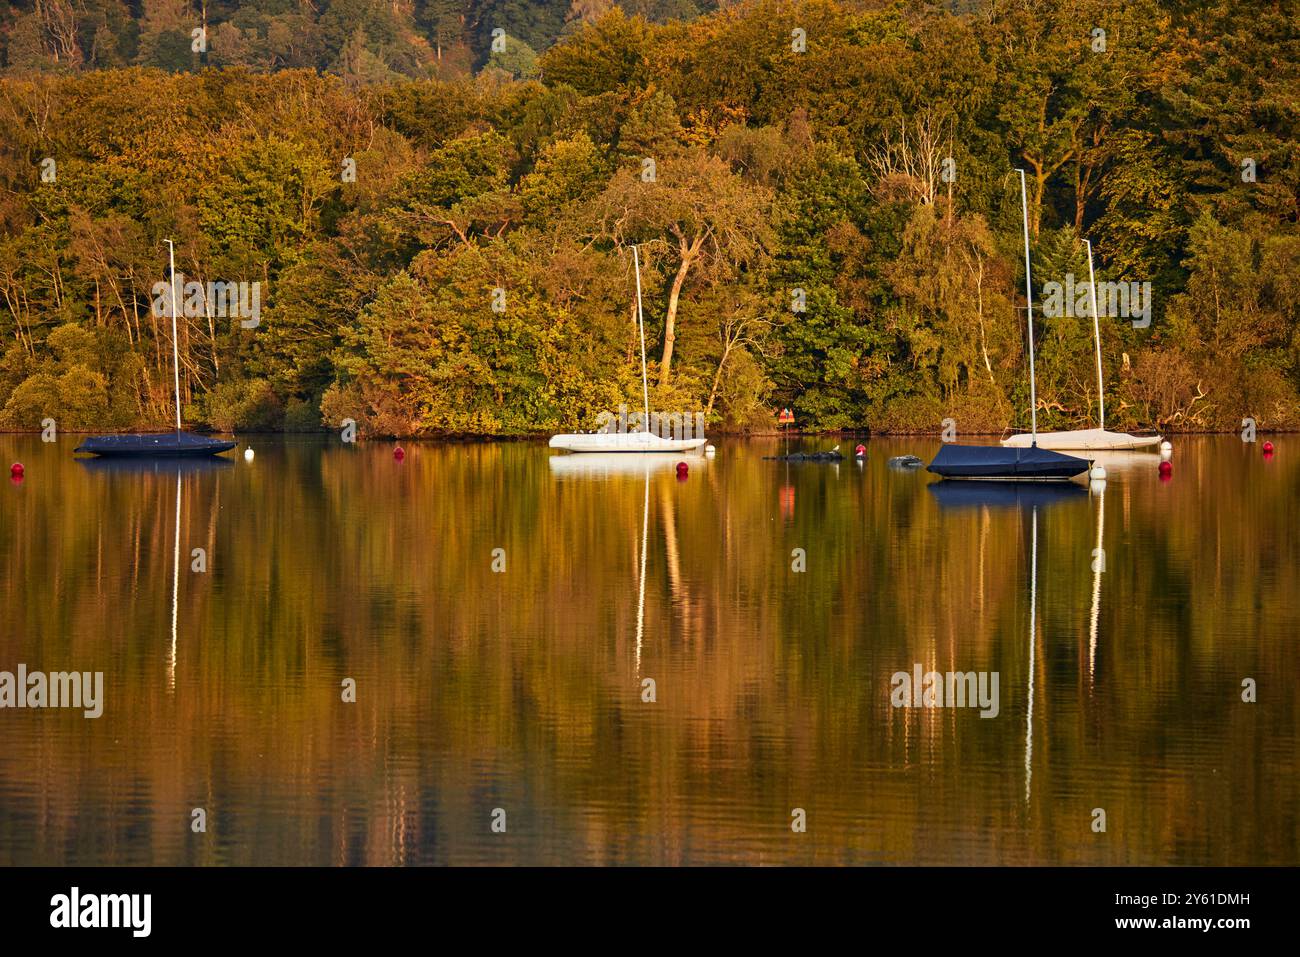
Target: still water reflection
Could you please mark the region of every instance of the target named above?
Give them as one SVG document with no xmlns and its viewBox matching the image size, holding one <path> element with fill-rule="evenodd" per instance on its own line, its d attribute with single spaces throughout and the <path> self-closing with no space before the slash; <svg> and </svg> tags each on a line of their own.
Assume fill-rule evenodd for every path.
<svg viewBox="0 0 1300 957">
<path fill-rule="evenodd" d="M 3 462 L 24 461 L 27 478 L 0 491 L 0 669 L 104 671 L 105 704 L 97 721 L 70 710 L 0 710 L 0 864 L 899 863 L 1295 864 L 1300 862 L 1296 682 L 1300 674 L 1300 469 L 1287 441 L 1272 461 L 1235 438 L 1178 439 L 1171 481 L 1158 480 L 1154 457 L 1113 464 L 1104 494 L 935 487 L 927 473 L 890 470 L 889 455 L 933 455 L 933 440 L 873 440 L 865 464 L 772 463 L 773 442 L 721 440 L 717 459 L 692 458 L 685 481 L 665 462 L 558 459 L 540 444 L 413 445 L 399 464 L 385 445 L 254 438 L 256 459 L 204 467 L 120 469 L 74 461 L 74 441 L 0 435 Z M 923 670 L 998 672 L 999 710 L 892 707 L 892 675 Z M 191 832 L 192 809 L 206 809 L 208 833 Z M 1242 703 L 1243 679 L 1258 682 L 1258 704 Z M 806 810 L 807 833 L 792 832 L 792 809 Z M 1106 833 L 1093 832 L 1094 808 L 1106 810 Z M 356 703 L 341 701 L 346 678 L 356 681 Z M 505 834 L 491 830 L 495 808 L 505 810 Z"/>
</svg>

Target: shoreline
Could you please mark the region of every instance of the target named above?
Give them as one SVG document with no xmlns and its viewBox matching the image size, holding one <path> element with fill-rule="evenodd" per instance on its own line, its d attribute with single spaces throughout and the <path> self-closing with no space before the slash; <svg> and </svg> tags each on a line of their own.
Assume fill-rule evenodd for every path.
<svg viewBox="0 0 1300 957">
<path fill-rule="evenodd" d="M 755 431 L 717 431 L 708 433 L 706 437 L 741 438 L 825 438 L 836 437 L 870 439 L 877 438 L 917 438 L 940 437 L 943 430 L 923 431 L 872 431 L 866 428 L 818 431 L 773 430 Z M 431 441 L 451 443 L 485 443 L 547 440 L 554 432 L 538 432 L 525 434 L 434 433 L 398 435 L 358 435 L 357 441 Z M 208 436 L 261 436 L 300 437 L 333 435 L 338 430 L 324 429 L 305 431 L 263 430 L 224 431 L 186 427 L 183 431 Z M 171 428 L 141 428 L 120 430 L 60 429 L 58 433 L 75 436 L 160 434 L 176 432 Z M 1181 436 L 1218 436 L 1240 434 L 1238 429 L 1216 430 L 1172 430 L 1159 432 L 1162 438 Z M 963 432 L 961 436 L 977 438 L 999 438 L 1011 432 L 1018 434 L 1025 430 L 1008 430 L 998 432 L 986 431 Z M 1300 433 L 1298 428 L 1265 428 L 1256 426 L 1256 435 L 1283 435 Z M 41 435 L 42 429 L 0 429 L 0 435 Z"/>
</svg>

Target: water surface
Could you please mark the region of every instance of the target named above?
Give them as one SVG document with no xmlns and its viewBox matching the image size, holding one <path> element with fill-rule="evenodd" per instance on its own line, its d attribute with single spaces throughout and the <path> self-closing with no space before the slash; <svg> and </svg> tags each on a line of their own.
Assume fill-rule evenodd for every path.
<svg viewBox="0 0 1300 957">
<path fill-rule="evenodd" d="M 1300 670 L 1300 445 L 1283 438 L 1272 460 L 1235 438 L 1177 438 L 1171 480 L 1158 479 L 1155 455 L 1112 467 L 1104 493 L 954 500 L 925 473 L 889 470 L 889 455 L 933 456 L 935 440 L 871 440 L 864 465 L 765 462 L 774 441 L 719 439 L 716 459 L 692 458 L 684 481 L 674 463 L 557 461 L 543 443 L 409 444 L 400 464 L 387 444 L 251 437 L 256 459 L 207 468 L 86 466 L 71 455 L 78 437 L 0 436 L 2 462 L 24 461 L 27 477 L 0 490 L 0 669 L 104 671 L 105 713 L 0 709 L 0 864 L 1166 864 L 1300 863 L 1296 692 Z M 919 664 L 928 670 L 998 672 L 1000 710 L 893 708 L 890 678 Z M 207 833 L 191 831 L 192 809 L 207 811 Z M 1258 703 L 1242 703 L 1245 678 L 1258 683 Z M 194 548 L 206 550 L 207 572 L 191 571 Z M 807 832 L 791 831 L 794 808 L 806 812 Z M 340 700 L 347 678 L 356 681 L 356 703 Z M 496 808 L 505 811 L 505 834 L 491 830 Z M 1106 811 L 1106 832 L 1094 832 L 1095 808 Z"/>
</svg>

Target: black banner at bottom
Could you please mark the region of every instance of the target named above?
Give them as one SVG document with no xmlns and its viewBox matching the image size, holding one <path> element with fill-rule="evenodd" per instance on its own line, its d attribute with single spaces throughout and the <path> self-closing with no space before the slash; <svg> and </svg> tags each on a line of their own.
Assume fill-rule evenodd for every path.
<svg viewBox="0 0 1300 957">
<path fill-rule="evenodd" d="M 451 944 L 463 938 L 426 937 L 455 930 L 471 933 L 468 944 L 583 942 L 619 948 L 645 934 L 647 940 L 773 944 L 833 933 L 870 943 L 1041 941 L 1044 929 L 1058 939 L 1126 938 L 1179 944 L 1195 937 L 1229 947 L 1261 931 L 1271 937 L 1283 931 L 1295 872 L 1285 869 L 1026 868 L 732 869 L 50 869 L 0 869 L 0 914 L 7 940 L 63 937 L 79 946 L 93 941 L 129 946 L 148 941 L 201 944 L 286 942 L 331 945 L 418 939 Z"/>
</svg>

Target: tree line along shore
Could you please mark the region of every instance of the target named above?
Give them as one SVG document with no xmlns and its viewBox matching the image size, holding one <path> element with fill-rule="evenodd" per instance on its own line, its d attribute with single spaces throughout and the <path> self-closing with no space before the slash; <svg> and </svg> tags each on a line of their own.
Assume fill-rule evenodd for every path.
<svg viewBox="0 0 1300 957">
<path fill-rule="evenodd" d="M 631 246 L 640 249 L 652 408 L 703 412 L 712 432 L 774 431 L 776 410 L 791 409 L 800 430 L 935 434 L 949 418 L 962 435 L 1028 426 L 1019 168 L 1026 170 L 1035 306 L 1040 430 L 1092 423 L 1097 403 L 1091 317 L 1073 299 L 1089 278 L 1083 239 L 1094 245 L 1098 282 L 1134 295 L 1100 310 L 1108 427 L 1211 432 L 1300 428 L 1300 46 L 1293 3 L 1167 2 L 879 3 L 758 1 L 628 13 L 629 4 L 577 3 L 546 31 L 523 15 L 529 3 L 448 5 L 454 30 L 437 33 L 416 3 L 409 23 L 382 29 L 364 16 L 381 5 L 325 3 L 303 36 L 336 36 L 305 59 L 180 53 L 165 63 L 141 20 L 132 56 L 91 54 L 104 25 L 0 18 L 0 430 L 165 428 L 174 416 L 165 237 L 176 241 L 182 405 L 186 422 L 223 431 L 312 431 L 354 419 L 363 435 L 518 436 L 593 428 L 600 412 L 642 404 Z M 283 32 L 236 18 L 207 25 L 213 39 L 229 21 L 272 47 Z M 404 35 L 420 55 L 397 57 Z"/>
</svg>

